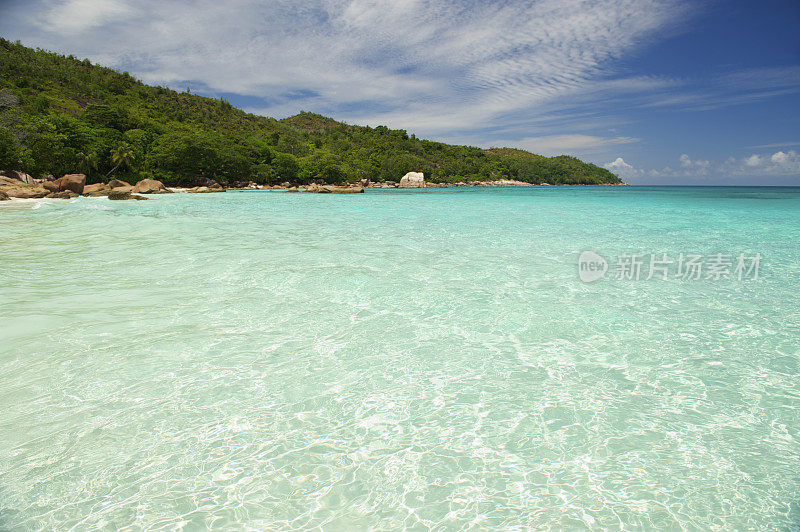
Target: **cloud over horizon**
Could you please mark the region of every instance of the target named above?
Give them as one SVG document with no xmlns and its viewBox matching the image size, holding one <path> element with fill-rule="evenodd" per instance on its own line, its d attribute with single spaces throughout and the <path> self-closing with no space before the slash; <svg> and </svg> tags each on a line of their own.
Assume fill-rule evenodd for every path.
<svg viewBox="0 0 800 532">
<path fill-rule="evenodd" d="M 763 177 L 767 176 L 788 177 L 800 174 L 800 154 L 794 150 L 785 151 L 780 150 L 771 154 L 754 154 L 740 158 L 731 157 L 722 162 L 716 163 L 702 159 L 694 160 L 687 154 L 682 154 L 677 159 L 678 167 L 667 166 L 660 169 L 637 168 L 620 157 L 602 165 L 624 179 L 630 179 L 636 182 L 649 181 L 660 178 L 690 178 L 699 182 L 706 181 L 708 177 L 720 173 L 736 177 Z"/>
</svg>

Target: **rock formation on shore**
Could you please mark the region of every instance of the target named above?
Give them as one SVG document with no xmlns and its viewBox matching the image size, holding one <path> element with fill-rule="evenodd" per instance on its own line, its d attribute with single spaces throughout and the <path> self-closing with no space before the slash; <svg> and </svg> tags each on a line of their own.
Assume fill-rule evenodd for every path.
<svg viewBox="0 0 800 532">
<path fill-rule="evenodd" d="M 32 185 L 15 178 L 9 177 L 4 175 L 0 175 L 0 190 L 9 198 L 42 198 L 52 192 L 38 185 Z"/>
<path fill-rule="evenodd" d="M 12 170 L 7 172 L 7 176 L 13 179 L 29 185 L 35 185 L 39 183 L 34 178 L 28 174 L 20 171 L 16 171 Z"/>
<path fill-rule="evenodd" d="M 207 193 L 224 192 L 227 190 L 218 184 L 214 187 L 200 186 L 192 188 L 186 191 L 189 193 Z"/>
<path fill-rule="evenodd" d="M 409 172 L 400 179 L 399 188 L 424 188 L 426 185 L 423 173 L 419 172 Z"/>
<path fill-rule="evenodd" d="M 113 189 L 121 187 L 131 187 L 130 183 L 117 179 L 110 180 L 107 185 L 111 189 Z"/>
<path fill-rule="evenodd" d="M 109 192 L 108 197 L 109 200 L 146 200 L 147 198 L 143 196 L 131 194 L 130 190 L 124 190 L 128 187 L 119 187 L 121 188 L 114 189 Z"/>
<path fill-rule="evenodd" d="M 161 181 L 150 179 L 144 179 L 138 182 L 137 182 L 133 189 L 133 192 L 139 194 L 152 194 L 171 193 L 172 191 L 167 188 Z"/>
<path fill-rule="evenodd" d="M 98 183 L 96 184 L 86 185 L 83 191 L 83 195 L 88 196 L 107 196 L 111 188 L 108 184 L 102 183 Z"/>
<path fill-rule="evenodd" d="M 86 176 L 82 174 L 67 174 L 59 179 L 50 179 L 34 180 L 30 183 L 30 176 L 21 172 L 12 171 L 0 175 L 0 190 L 3 199 L 10 198 L 30 199 L 34 198 L 69 199 L 80 195 L 94 197 L 115 196 L 110 199 L 147 199 L 141 196 L 132 195 L 133 192 L 152 194 L 172 193 L 161 181 L 149 179 L 141 180 L 134 186 L 120 180 L 113 180 L 108 183 L 100 183 L 85 185 Z M 221 188 L 208 191 L 225 191 Z"/>
<path fill-rule="evenodd" d="M 71 199 L 79 196 L 79 195 L 69 190 L 65 190 L 63 191 L 53 192 L 44 197 L 46 198 L 51 199 Z"/>
<path fill-rule="evenodd" d="M 305 187 L 305 192 L 318 193 L 346 194 L 351 193 L 363 193 L 365 188 L 358 186 L 349 186 L 321 185 L 313 183 Z"/>
<path fill-rule="evenodd" d="M 58 179 L 59 192 L 67 191 L 67 190 L 79 195 L 83 193 L 86 179 L 85 174 L 65 174 L 59 181 Z"/>
</svg>

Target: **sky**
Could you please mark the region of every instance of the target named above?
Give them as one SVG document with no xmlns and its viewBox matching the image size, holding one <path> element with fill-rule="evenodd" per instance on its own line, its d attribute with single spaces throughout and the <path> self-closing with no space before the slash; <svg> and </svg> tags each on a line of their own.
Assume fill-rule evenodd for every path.
<svg viewBox="0 0 800 532">
<path fill-rule="evenodd" d="M 247 111 L 281 119 L 305 109 L 349 123 L 405 129 L 423 138 L 484 147 L 511 146 L 547 155 L 568 154 L 607 167 L 631 184 L 754 185 L 800 185 L 800 0 L 535 0 L 531 1 L 305 0 L 198 0 L 191 2 L 156 0 L 0 0 L 0 36 L 26 44 L 83 58 L 130 73 L 144 82 L 226 99 Z"/>
</svg>

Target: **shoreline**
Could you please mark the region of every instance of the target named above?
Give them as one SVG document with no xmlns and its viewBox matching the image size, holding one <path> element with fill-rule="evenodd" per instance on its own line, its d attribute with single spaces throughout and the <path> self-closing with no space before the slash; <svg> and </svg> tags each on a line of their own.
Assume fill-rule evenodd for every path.
<svg viewBox="0 0 800 532">
<path fill-rule="evenodd" d="M 507 180 L 487 181 L 444 183 L 425 182 L 424 186 L 412 187 L 401 187 L 395 182 L 377 182 L 364 185 L 353 183 L 341 185 L 330 185 L 313 183 L 309 184 L 285 185 L 256 185 L 241 187 L 230 187 L 223 189 L 228 191 L 245 190 L 283 190 L 296 189 L 301 192 L 309 187 L 326 186 L 334 186 L 342 188 L 387 189 L 410 190 L 429 188 L 461 188 L 516 187 L 569 187 L 573 186 L 588 187 L 605 187 L 632 186 L 628 183 L 623 182 L 617 183 L 580 184 L 556 184 L 542 183 L 538 184 Z M 175 191 L 190 192 L 194 189 L 168 187 Z M 207 192 L 215 192 L 220 190 L 211 189 Z"/>
<path fill-rule="evenodd" d="M 343 185 L 339 188 L 348 189 L 365 189 L 388 190 L 400 190 L 411 191 L 429 188 L 502 188 L 525 187 L 607 187 L 632 186 L 628 183 L 604 184 L 559 184 L 555 185 L 543 184 L 515 184 L 491 182 L 481 182 L 476 184 L 468 183 L 426 183 L 424 187 L 402 187 L 376 183 L 363 187 L 352 185 Z M 168 192 L 179 194 L 214 193 L 246 191 L 305 192 L 318 192 L 314 190 L 308 191 L 309 185 L 304 185 L 288 187 L 277 185 L 257 185 L 252 187 L 236 187 L 213 189 L 198 191 L 192 188 L 180 187 L 165 187 Z M 23 203 L 35 203 L 44 200 L 52 200 L 73 202 L 81 197 L 92 198 L 109 199 L 107 195 L 87 194 L 82 194 L 69 197 L 9 197 L 0 201 L 0 206 Z M 145 196 L 156 196 L 164 194 L 160 193 L 141 193 Z"/>
<path fill-rule="evenodd" d="M 107 183 L 85 184 L 86 176 L 82 174 L 67 174 L 60 179 L 44 180 L 35 179 L 21 172 L 11 172 L 12 176 L 0 175 L 0 201 L 4 203 L 19 200 L 60 199 L 71 200 L 81 196 L 96 197 L 106 197 L 112 200 L 144 200 L 150 195 L 170 193 L 213 193 L 242 190 L 268 190 L 288 192 L 325 193 L 339 194 L 352 193 L 362 193 L 369 189 L 390 189 L 413 190 L 429 188 L 483 188 L 574 186 L 631 186 L 627 183 L 569 184 L 529 183 L 515 180 L 465 181 L 450 183 L 428 182 L 421 178 L 409 183 L 405 177 L 400 182 L 390 181 L 374 182 L 364 179 L 359 182 L 340 185 L 328 185 L 323 183 L 293 184 L 287 181 L 277 185 L 259 185 L 252 181 L 246 182 L 234 182 L 229 188 L 213 180 L 207 180 L 207 185 L 191 187 L 168 187 L 161 181 L 150 179 L 141 180 L 134 185 L 115 179 Z"/>
</svg>

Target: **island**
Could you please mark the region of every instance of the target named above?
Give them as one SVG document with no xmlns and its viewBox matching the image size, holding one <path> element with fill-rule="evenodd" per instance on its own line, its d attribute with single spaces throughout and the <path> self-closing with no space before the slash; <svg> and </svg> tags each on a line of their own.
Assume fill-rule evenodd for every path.
<svg viewBox="0 0 800 532">
<path fill-rule="evenodd" d="M 108 195 L 114 188 L 135 195 L 180 188 L 198 192 L 214 192 L 234 188 L 277 188 L 337 193 L 366 188 L 474 186 L 609 185 L 624 184 L 613 172 L 570 156 L 547 157 L 512 148 L 484 148 L 447 144 L 418 138 L 404 130 L 346 124 L 308 111 L 281 120 L 252 114 L 234 107 L 228 101 L 144 84 L 126 72 L 120 72 L 82 60 L 0 39 L 0 200 L 10 197 L 68 197 L 79 194 Z"/>
</svg>

